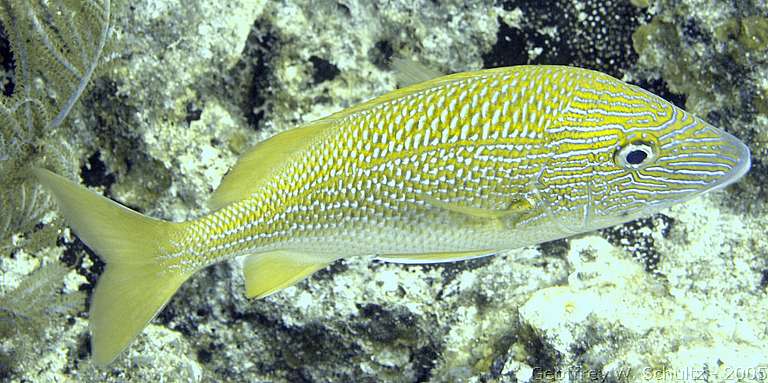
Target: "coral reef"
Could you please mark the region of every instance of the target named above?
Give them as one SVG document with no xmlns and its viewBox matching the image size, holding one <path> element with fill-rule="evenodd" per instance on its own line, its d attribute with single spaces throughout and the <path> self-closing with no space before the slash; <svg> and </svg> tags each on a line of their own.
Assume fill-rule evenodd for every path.
<svg viewBox="0 0 768 383">
<path fill-rule="evenodd" d="M 3 28 L 3 65 L 4 91 L 0 99 L 0 184 L 4 185 L 0 193 L 0 204 L 3 208 L 4 217 L 0 218 L 0 249 L 7 250 L 13 246 L 14 236 L 18 234 L 29 234 L 50 207 L 50 198 L 35 185 L 27 180 L 27 167 L 38 160 L 62 173 L 71 175 L 76 158 L 72 154 L 70 144 L 60 136 L 60 127 L 87 87 L 101 61 L 108 38 L 111 12 L 110 1 L 75 4 L 59 2 L 43 4 L 19 0 L 6 2 L 0 9 L 0 18 Z M 48 143 L 43 138 L 52 139 Z"/>
<path fill-rule="evenodd" d="M 219 264 L 194 275 L 124 355 L 104 370 L 90 364 L 86 313 L 58 319 L 59 332 L 36 359 L 8 370 L 7 379 L 22 381 L 523 381 L 620 381 L 674 380 L 704 371 L 713 382 L 739 376 L 745 381 L 760 381 L 768 372 L 768 292 L 768 243 L 765 239 L 768 123 L 768 69 L 766 41 L 768 7 L 760 1 L 706 2 L 700 0 L 394 1 L 281 1 L 139 0 L 115 15 L 115 57 L 74 110 L 75 116 L 50 135 L 34 134 L 44 146 L 68 145 L 62 156 L 47 155 L 66 172 L 131 207 L 163 219 L 184 220 L 206 212 L 206 200 L 228 168 L 248 146 L 272 134 L 328 114 L 390 90 L 396 85 L 388 60 L 397 56 L 412 58 L 443 72 L 528 63 L 570 64 L 599 69 L 649 89 L 746 140 L 754 155 L 752 171 L 741 183 L 646 219 L 581 237 L 505 252 L 494 257 L 441 265 L 393 265 L 362 258 L 341 260 L 301 283 L 260 301 L 245 300 L 239 261 Z M 60 258 L 77 269 L 67 275 L 67 291 L 90 290 L 104 266 L 47 209 L 24 204 L 21 212 L 0 216 L 0 294 L 11 291 L 45 259 Z M 2 225 L 23 215 L 32 217 L 9 231 Z"/>
<path fill-rule="evenodd" d="M 43 340 L 48 336 L 47 342 L 55 338 L 61 332 L 51 329 L 60 327 L 65 318 L 75 312 L 82 310 L 85 294 L 80 291 L 72 291 L 60 294 L 57 290 L 70 270 L 61 263 L 56 262 L 41 267 L 24 280 L 14 289 L 0 296 L 0 338 L 3 339 L 0 354 L 0 376 L 12 374 L 12 369 L 18 369 L 31 359 L 35 349 L 45 349 Z"/>
</svg>

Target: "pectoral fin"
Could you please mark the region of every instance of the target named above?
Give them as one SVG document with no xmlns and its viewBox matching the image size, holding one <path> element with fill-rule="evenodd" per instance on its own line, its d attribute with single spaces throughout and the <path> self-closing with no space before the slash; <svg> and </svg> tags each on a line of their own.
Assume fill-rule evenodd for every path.
<svg viewBox="0 0 768 383">
<path fill-rule="evenodd" d="M 505 209 L 490 209 L 468 206 L 442 201 L 429 197 L 424 198 L 430 204 L 436 207 L 465 215 L 473 218 L 492 219 L 496 220 L 520 214 L 528 211 L 533 208 L 532 204 L 525 198 L 512 200 L 510 204 Z"/>
<path fill-rule="evenodd" d="M 377 259 L 388 262 L 410 264 L 440 263 L 457 261 L 482 257 L 495 254 L 496 250 L 484 250 L 480 251 L 460 252 L 438 253 L 406 254 L 386 255 L 377 257 Z"/>
<path fill-rule="evenodd" d="M 267 253 L 251 255 L 246 258 L 243 265 L 246 293 L 247 298 L 263 298 L 275 292 L 293 285 L 326 266 L 333 261 L 322 260 L 322 262 L 314 263 L 307 262 L 307 254 L 285 251 L 275 251 Z"/>
</svg>

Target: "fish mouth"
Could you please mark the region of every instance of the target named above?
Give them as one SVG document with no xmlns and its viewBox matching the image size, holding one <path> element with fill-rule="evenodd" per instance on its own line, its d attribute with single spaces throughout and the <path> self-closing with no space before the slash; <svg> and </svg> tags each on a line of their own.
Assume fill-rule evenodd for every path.
<svg viewBox="0 0 768 383">
<path fill-rule="evenodd" d="M 709 188 L 703 192 L 707 192 L 721 189 L 737 181 L 747 173 L 751 166 L 751 156 L 749 147 L 736 137 L 724 131 L 718 131 L 724 142 L 722 146 L 722 152 L 721 156 L 722 160 L 732 162 L 735 164 L 727 173 L 720 178 Z"/>
</svg>

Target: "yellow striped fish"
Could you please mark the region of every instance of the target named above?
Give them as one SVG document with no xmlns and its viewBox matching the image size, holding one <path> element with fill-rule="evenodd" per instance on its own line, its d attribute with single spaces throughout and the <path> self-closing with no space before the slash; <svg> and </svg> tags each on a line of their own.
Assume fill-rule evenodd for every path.
<svg viewBox="0 0 768 383">
<path fill-rule="evenodd" d="M 341 257 L 375 254 L 387 261 L 409 263 L 445 262 L 493 254 L 497 251 L 531 245 L 626 222 L 731 183 L 745 174 L 750 165 L 749 149 L 737 139 L 644 90 L 595 71 L 559 66 L 520 66 L 448 75 L 401 89 L 333 115 L 272 137 L 242 157 L 212 197 L 213 212 L 190 222 L 173 223 L 145 217 L 46 170 L 34 170 L 40 181 L 52 190 L 65 217 L 83 241 L 108 264 L 94 292 L 90 315 L 94 362 L 107 365 L 140 333 L 188 277 L 210 264 L 243 254 L 247 297 L 262 297 L 291 285 Z"/>
</svg>

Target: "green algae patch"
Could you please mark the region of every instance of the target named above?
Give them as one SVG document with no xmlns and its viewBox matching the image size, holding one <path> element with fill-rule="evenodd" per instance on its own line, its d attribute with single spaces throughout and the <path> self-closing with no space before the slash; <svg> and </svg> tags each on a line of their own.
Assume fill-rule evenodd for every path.
<svg viewBox="0 0 768 383">
<path fill-rule="evenodd" d="M 645 53 L 656 44 L 669 45 L 678 43 L 679 38 L 674 25 L 660 20 L 658 18 L 654 18 L 650 23 L 638 27 L 632 36 L 633 48 L 639 54 Z"/>
<path fill-rule="evenodd" d="M 751 16 L 744 18 L 729 18 L 723 22 L 714 29 L 714 37 L 717 42 L 724 44 L 727 53 L 737 62 L 742 65 L 748 65 L 749 58 L 747 55 L 766 51 L 768 47 L 768 18 L 759 16 Z"/>
<path fill-rule="evenodd" d="M 768 17 L 752 16 L 746 18 L 741 21 L 740 30 L 738 41 L 748 50 L 766 50 L 768 47 Z"/>
<path fill-rule="evenodd" d="M 230 150 L 234 153 L 239 155 L 245 152 L 249 145 L 247 136 L 243 133 L 238 131 L 233 133 L 229 138 L 227 145 Z"/>
<path fill-rule="evenodd" d="M 753 98 L 752 102 L 756 109 L 757 113 L 758 113 L 764 116 L 768 116 L 768 89 L 762 89 L 762 91 L 758 92 Z M 764 131 L 764 134 L 768 134 L 768 131 Z M 762 142 L 766 142 L 764 139 Z"/>
<path fill-rule="evenodd" d="M 740 33 L 740 24 L 739 20 L 735 18 L 731 18 L 722 23 L 715 28 L 714 36 L 717 41 L 721 42 L 725 42 L 737 39 Z"/>
</svg>

